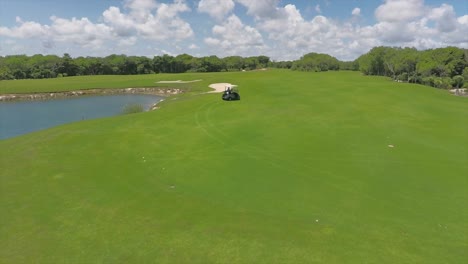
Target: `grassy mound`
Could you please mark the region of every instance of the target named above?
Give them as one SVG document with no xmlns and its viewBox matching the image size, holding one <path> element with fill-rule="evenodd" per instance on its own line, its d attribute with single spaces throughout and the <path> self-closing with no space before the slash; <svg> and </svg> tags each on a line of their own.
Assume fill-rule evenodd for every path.
<svg viewBox="0 0 468 264">
<path fill-rule="evenodd" d="M 0 141 L 0 261 L 6 263 L 57 262 L 80 263 L 357 263 L 461 263 L 467 259 L 468 213 L 468 153 L 468 100 L 451 96 L 442 91 L 421 86 L 391 82 L 384 78 L 362 76 L 355 72 L 308 73 L 284 71 L 263 71 L 238 73 L 192 74 L 191 78 L 204 80 L 193 84 L 194 90 L 203 90 L 211 82 L 229 82 L 239 85 L 242 101 L 224 102 L 219 94 L 185 94 L 165 100 L 158 111 L 74 123 L 7 140 Z M 185 79 L 185 75 L 171 75 L 174 80 Z"/>
</svg>

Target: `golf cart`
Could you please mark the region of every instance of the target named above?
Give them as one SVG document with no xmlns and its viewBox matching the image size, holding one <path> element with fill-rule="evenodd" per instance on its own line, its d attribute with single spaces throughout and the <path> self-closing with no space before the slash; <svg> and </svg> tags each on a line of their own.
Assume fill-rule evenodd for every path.
<svg viewBox="0 0 468 264">
<path fill-rule="evenodd" d="M 225 90 L 222 95 L 222 99 L 228 101 L 236 100 L 240 100 L 240 97 L 239 92 L 237 88 L 237 86 L 233 85 L 234 86 L 229 86 L 225 88 Z"/>
</svg>

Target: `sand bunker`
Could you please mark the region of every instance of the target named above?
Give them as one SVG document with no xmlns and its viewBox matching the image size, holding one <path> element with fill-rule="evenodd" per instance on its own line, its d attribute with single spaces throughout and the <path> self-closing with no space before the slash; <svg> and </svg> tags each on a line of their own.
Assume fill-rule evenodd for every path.
<svg viewBox="0 0 468 264">
<path fill-rule="evenodd" d="M 195 80 L 187 81 L 178 80 L 174 81 L 159 81 L 155 83 L 189 83 L 201 81 L 203 80 Z"/>
<path fill-rule="evenodd" d="M 229 83 L 213 83 L 215 84 L 210 84 L 209 87 L 214 89 L 214 91 L 207 92 L 210 93 L 215 93 L 224 92 L 227 87 L 233 87 L 237 86 Z"/>
</svg>

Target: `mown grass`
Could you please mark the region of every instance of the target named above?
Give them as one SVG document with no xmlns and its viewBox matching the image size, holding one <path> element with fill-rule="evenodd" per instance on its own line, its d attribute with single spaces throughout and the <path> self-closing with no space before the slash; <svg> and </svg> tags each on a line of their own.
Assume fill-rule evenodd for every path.
<svg viewBox="0 0 468 264">
<path fill-rule="evenodd" d="M 185 81 L 197 80 L 199 78 L 211 79 L 211 74 L 196 74 L 186 73 L 184 74 L 159 74 L 137 75 L 115 75 L 93 76 L 80 76 L 46 79 L 40 79 L 36 80 L 32 79 L 22 80 L 4 80 L 0 81 L 0 94 L 21 93 L 55 92 L 60 91 L 69 91 L 85 89 L 98 89 L 148 87 L 180 87 L 189 91 L 193 90 L 197 91 L 198 89 L 209 90 L 205 87 L 200 86 L 195 83 L 180 84 L 176 83 L 156 83 L 160 81 L 180 80 Z"/>
<path fill-rule="evenodd" d="M 222 102 L 219 94 L 190 93 L 165 100 L 157 111 L 75 123 L 1 141 L 0 176 L 0 263 L 58 263 L 335 263 L 464 263 L 468 257 L 468 208 L 468 152 L 468 100 L 438 90 L 416 85 L 394 83 L 384 78 L 366 77 L 354 72 L 307 73 L 284 71 L 268 71 L 190 75 L 203 82 L 190 84 L 201 92 L 212 82 L 230 82 L 239 85 L 242 101 Z M 173 75 L 175 80 L 186 76 Z"/>
</svg>

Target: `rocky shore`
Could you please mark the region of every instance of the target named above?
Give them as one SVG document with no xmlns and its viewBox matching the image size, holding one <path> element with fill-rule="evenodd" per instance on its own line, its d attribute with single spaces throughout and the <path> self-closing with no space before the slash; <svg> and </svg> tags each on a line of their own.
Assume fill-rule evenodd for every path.
<svg viewBox="0 0 468 264">
<path fill-rule="evenodd" d="M 99 95 L 122 94 L 149 94 L 163 96 L 168 96 L 182 93 L 185 92 L 181 89 L 173 88 L 119 88 L 117 89 L 94 89 L 78 90 L 72 91 L 40 93 L 20 94 L 0 94 L 0 101 L 11 101 L 44 100 L 60 98 L 75 97 L 79 96 L 92 95 Z"/>
</svg>

